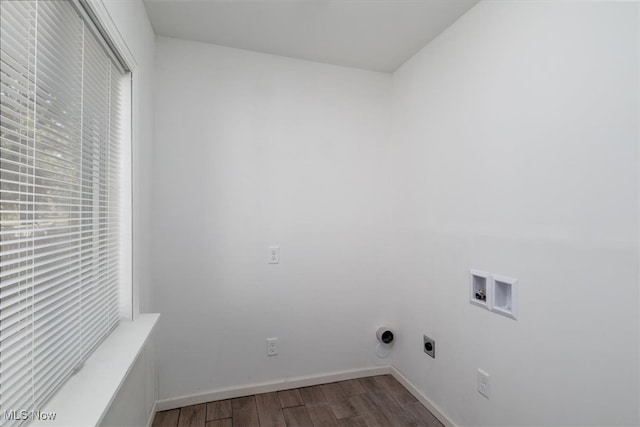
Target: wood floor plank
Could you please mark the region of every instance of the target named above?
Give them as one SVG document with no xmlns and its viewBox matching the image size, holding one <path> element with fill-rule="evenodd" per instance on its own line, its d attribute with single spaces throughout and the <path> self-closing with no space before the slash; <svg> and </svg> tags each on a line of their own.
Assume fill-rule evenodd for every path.
<svg viewBox="0 0 640 427">
<path fill-rule="evenodd" d="M 180 411 L 180 409 L 174 409 L 172 410 L 156 412 L 152 426 L 153 427 L 177 427 Z"/>
<path fill-rule="evenodd" d="M 294 389 L 292 390 L 287 390 L 278 392 L 278 396 L 281 403 L 281 407 L 284 408 L 295 406 L 300 406 L 305 404 L 302 398 L 298 389 Z"/>
<path fill-rule="evenodd" d="M 380 386 L 378 384 L 375 380 L 376 376 L 372 377 L 367 377 L 358 379 L 358 381 L 362 385 L 366 392 L 370 393 L 374 393 L 380 390 Z"/>
<path fill-rule="evenodd" d="M 312 427 L 353 427 L 394 427 L 399 426 L 444 427 L 401 383 L 389 375 L 383 375 L 276 392 L 266 393 L 240 398 L 213 402 L 160 412 L 155 415 L 152 427 L 291 427 L 295 426 Z"/>
<path fill-rule="evenodd" d="M 339 425 L 334 413 L 330 406 L 327 403 L 323 404 L 319 404 L 315 403 L 317 404 L 305 405 L 310 419 L 314 427 L 334 427 Z"/>
<path fill-rule="evenodd" d="M 302 398 L 306 407 L 318 404 L 323 405 L 327 403 L 327 400 L 322 390 L 322 386 L 312 386 L 299 389 Z"/>
<path fill-rule="evenodd" d="M 385 375 L 383 376 L 376 377 L 376 381 L 395 399 L 399 402 L 402 407 L 409 405 L 414 404 L 418 402 L 416 398 L 400 383 L 394 378 L 390 375 Z"/>
<path fill-rule="evenodd" d="M 340 384 L 345 393 L 345 395 L 349 396 L 361 394 L 365 393 L 366 391 L 359 381 L 355 379 L 340 382 Z"/>
<path fill-rule="evenodd" d="M 342 427 L 368 427 L 366 423 L 366 421 L 363 417 L 357 416 L 359 417 L 346 418 L 339 420 L 339 426 Z"/>
<path fill-rule="evenodd" d="M 374 392 L 368 394 L 380 411 L 388 418 L 392 425 L 410 425 L 410 419 L 406 414 L 399 402 L 382 389 L 379 389 Z"/>
<path fill-rule="evenodd" d="M 369 394 L 358 394 L 360 395 L 350 396 L 349 400 L 357 411 L 365 420 L 368 426 L 378 426 L 378 427 L 391 425 L 390 421 L 378 407 Z"/>
<path fill-rule="evenodd" d="M 180 409 L 180 413 L 178 423 L 178 427 L 204 427 L 206 420 L 206 404 L 200 404 L 198 405 L 187 406 Z"/>
<path fill-rule="evenodd" d="M 412 405 L 407 405 L 404 409 L 416 424 L 416 425 L 428 427 L 444 427 L 442 423 L 429 411 L 419 402 Z"/>
<path fill-rule="evenodd" d="M 232 409 L 231 400 L 225 400 L 212 402 L 207 403 L 206 412 L 206 420 L 208 421 L 221 419 L 232 418 Z"/>
<path fill-rule="evenodd" d="M 322 391 L 326 398 L 329 403 L 339 402 L 344 401 L 345 393 L 341 386 L 339 382 L 335 382 L 333 383 L 323 384 L 321 387 Z"/>
<path fill-rule="evenodd" d="M 262 427 L 286 427 L 285 419 L 281 407 L 281 403 L 276 392 L 260 394 L 255 396 L 257 409 L 260 425 Z"/>
<path fill-rule="evenodd" d="M 259 427 L 259 420 L 254 396 L 245 397 L 232 399 L 233 427 Z"/>
<path fill-rule="evenodd" d="M 287 427 L 309 427 L 313 425 L 309 417 L 307 410 L 304 406 L 297 406 L 293 407 L 284 408 L 283 411 L 285 418 Z"/>
<path fill-rule="evenodd" d="M 344 401 L 342 402 L 336 402 L 330 404 L 331 408 L 334 413 L 335 417 L 338 419 L 355 417 L 359 414 L 350 401 Z"/>
<path fill-rule="evenodd" d="M 329 383 L 321 386 L 322 390 L 334 413 L 337 419 L 356 417 L 358 414 L 357 410 L 353 407 L 352 403 L 348 401 L 346 394 L 340 383 Z"/>
<path fill-rule="evenodd" d="M 387 417 L 379 418 L 369 413 L 364 414 L 360 416 L 368 427 L 396 427 Z M 411 423 L 407 426 L 415 427 Z M 416 424 L 415 426 L 419 426 Z"/>
</svg>

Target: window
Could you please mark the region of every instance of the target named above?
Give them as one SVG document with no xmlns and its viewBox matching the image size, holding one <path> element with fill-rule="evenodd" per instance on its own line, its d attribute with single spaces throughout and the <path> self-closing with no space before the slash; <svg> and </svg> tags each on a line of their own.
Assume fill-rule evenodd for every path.
<svg viewBox="0 0 640 427">
<path fill-rule="evenodd" d="M 105 44 L 74 3 L 62 1 L 0 1 L 0 306 L 0 413 L 6 415 L 6 411 L 37 410 L 83 362 L 97 345 L 117 326 L 120 316 L 118 296 L 122 279 L 121 239 L 122 163 L 127 154 L 121 145 L 125 73 L 106 48 Z M 3 416 L 0 424 L 9 426 L 21 423 Z"/>
</svg>

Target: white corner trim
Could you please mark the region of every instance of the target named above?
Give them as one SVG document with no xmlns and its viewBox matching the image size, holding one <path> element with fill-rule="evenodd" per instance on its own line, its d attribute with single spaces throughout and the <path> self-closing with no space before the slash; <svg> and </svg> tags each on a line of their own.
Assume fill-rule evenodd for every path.
<svg viewBox="0 0 640 427">
<path fill-rule="evenodd" d="M 55 420 L 35 420 L 28 426 L 65 427 L 78 426 L 86 427 L 99 425 L 130 372 L 158 321 L 160 314 L 141 314 L 133 321 L 122 320 L 120 324 L 86 360 L 82 369 L 74 375 L 69 378 L 66 382 L 40 410 L 45 413 L 56 412 Z"/>
<path fill-rule="evenodd" d="M 324 374 L 292 378 L 278 381 L 253 384 L 236 387 L 228 387 L 190 395 L 174 398 L 159 400 L 156 404 L 155 411 L 161 411 L 214 401 L 247 396 L 251 395 L 311 386 L 340 381 L 371 376 L 391 374 L 393 369 L 390 365 L 361 369 L 340 371 Z"/>
<path fill-rule="evenodd" d="M 400 371 L 394 367 L 390 367 L 391 371 L 391 375 L 395 378 L 422 404 L 446 427 L 457 427 L 455 423 L 428 398 L 417 389 Z"/>
<path fill-rule="evenodd" d="M 158 401 L 156 400 L 153 404 L 153 405 L 149 414 L 148 419 L 146 425 L 148 427 L 152 427 L 153 422 L 157 411 L 157 405 Z"/>
</svg>

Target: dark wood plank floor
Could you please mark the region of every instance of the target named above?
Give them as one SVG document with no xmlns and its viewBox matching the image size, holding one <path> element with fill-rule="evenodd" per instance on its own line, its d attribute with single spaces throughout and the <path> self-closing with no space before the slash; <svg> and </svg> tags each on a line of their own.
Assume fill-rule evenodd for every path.
<svg viewBox="0 0 640 427">
<path fill-rule="evenodd" d="M 267 393 L 245 397 L 190 406 L 167 411 L 158 412 L 154 418 L 153 427 L 268 427 L 367 426 L 381 426 L 442 427 L 441 423 L 394 378 L 390 374 L 277 392 Z"/>
</svg>

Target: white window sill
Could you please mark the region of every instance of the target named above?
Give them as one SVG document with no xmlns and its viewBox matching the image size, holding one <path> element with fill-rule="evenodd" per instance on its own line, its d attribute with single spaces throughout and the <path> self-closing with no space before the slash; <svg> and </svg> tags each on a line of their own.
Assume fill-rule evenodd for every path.
<svg viewBox="0 0 640 427">
<path fill-rule="evenodd" d="M 160 314 L 141 314 L 133 321 L 121 321 L 120 325 L 114 330 L 86 361 L 82 369 L 70 378 L 40 410 L 44 413 L 54 412 L 56 416 L 54 420 L 40 420 L 32 419 L 29 427 L 80 426 L 85 427 L 99 425 L 138 357 L 159 318 Z"/>
</svg>

